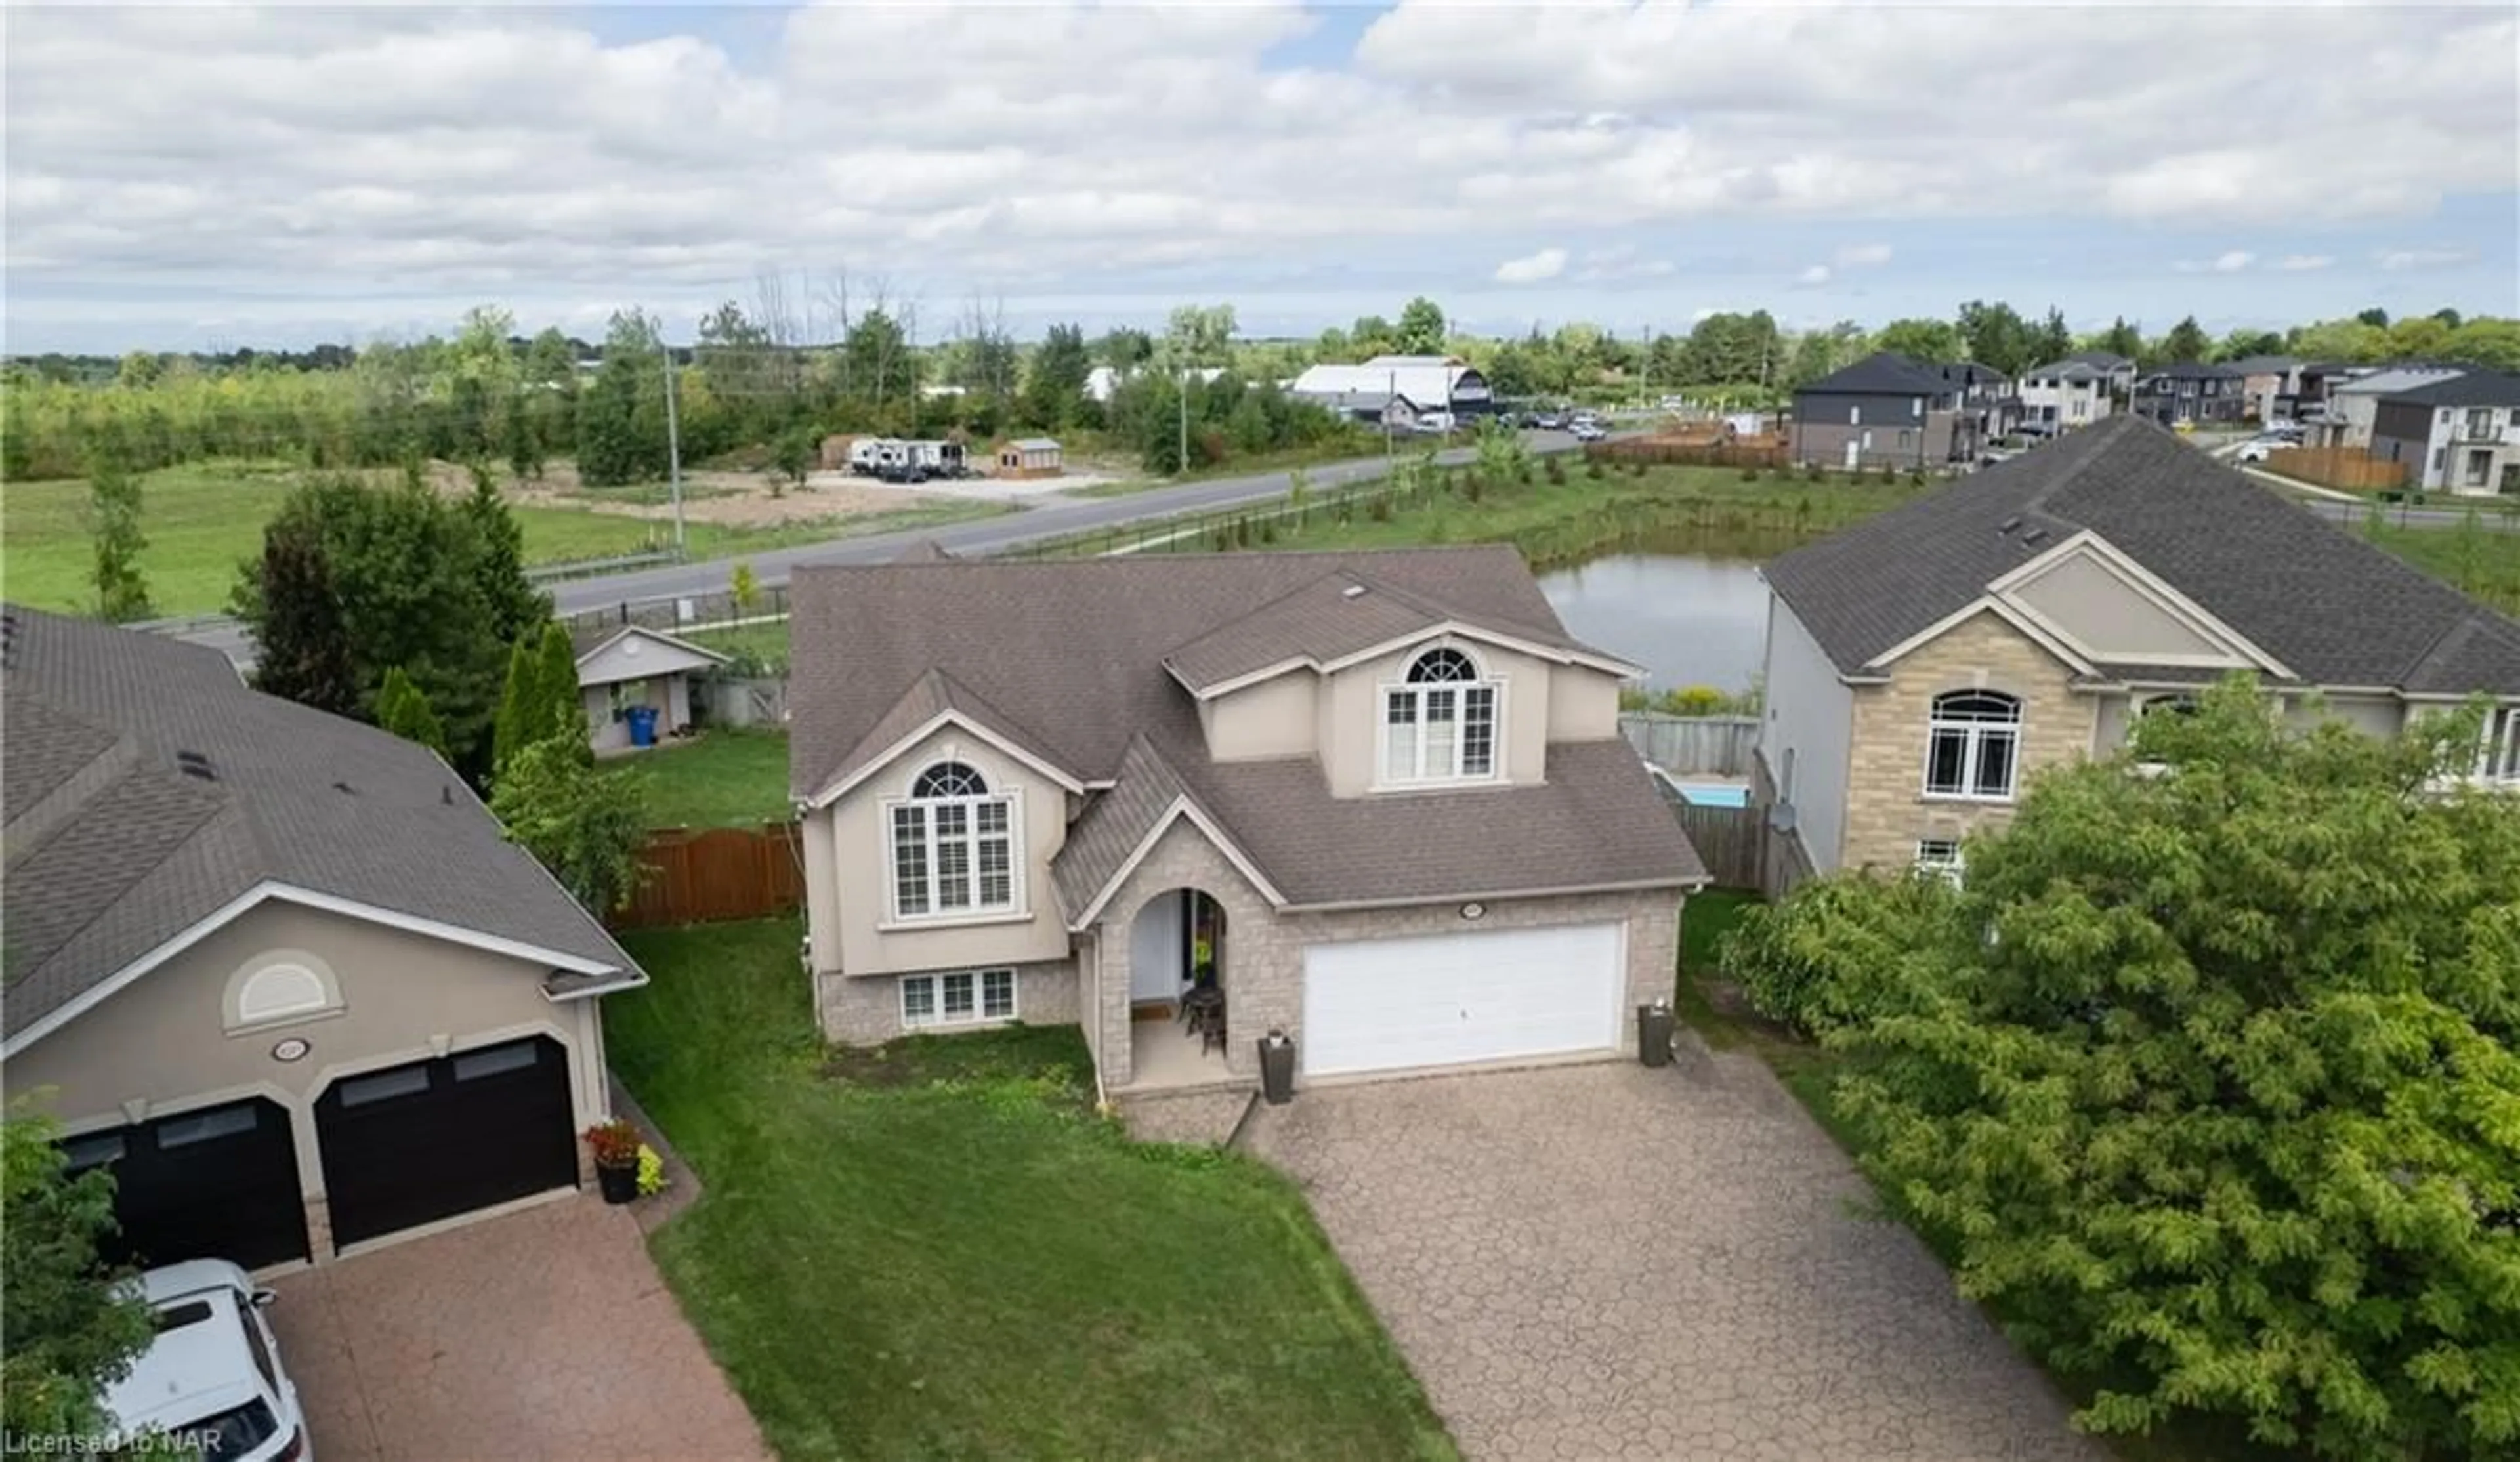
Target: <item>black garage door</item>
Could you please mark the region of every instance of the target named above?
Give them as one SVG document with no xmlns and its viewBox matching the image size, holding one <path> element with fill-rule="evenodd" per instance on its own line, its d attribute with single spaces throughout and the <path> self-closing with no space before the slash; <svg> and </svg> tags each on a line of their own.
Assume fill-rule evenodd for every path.
<svg viewBox="0 0 2520 1462">
<path fill-rule="evenodd" d="M 317 1101 L 317 1124 L 335 1244 L 341 1246 L 577 1181 L 577 1165 L 566 1050 L 554 1041 L 533 1038 L 336 1081 Z"/>
<path fill-rule="evenodd" d="M 269 1100 L 251 1099 L 65 1139 L 63 1144 L 74 1172 L 104 1166 L 115 1174 L 118 1232 L 104 1245 L 110 1262 L 154 1266 L 196 1258 L 225 1259 L 249 1268 L 308 1258 L 308 1242 L 289 1112 Z"/>
</svg>

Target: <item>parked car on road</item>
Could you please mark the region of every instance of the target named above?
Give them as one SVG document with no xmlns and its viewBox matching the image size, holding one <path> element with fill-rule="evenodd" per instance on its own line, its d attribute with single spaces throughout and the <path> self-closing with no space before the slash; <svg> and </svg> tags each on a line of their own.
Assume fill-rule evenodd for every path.
<svg viewBox="0 0 2520 1462">
<path fill-rule="evenodd" d="M 127 1440 L 158 1432 L 188 1447 L 189 1454 L 228 1462 L 313 1462 L 296 1391 L 282 1365 L 277 1344 L 260 1311 L 276 1298 L 271 1291 L 256 1288 L 243 1268 L 225 1261 L 194 1260 L 146 1271 L 134 1281 L 155 1315 L 157 1334 L 126 1376 L 109 1388 L 104 1401 L 118 1433 Z"/>
<path fill-rule="evenodd" d="M 1568 427 L 1569 432 L 1579 440 L 1588 442 L 1602 440 L 1608 434 L 1597 421 L 1589 419 L 1579 419 Z"/>
<path fill-rule="evenodd" d="M 2258 438 L 2243 443 L 2234 453 L 2234 461 L 2245 464 L 2263 463 L 2267 461 L 2272 452 L 2291 444 L 2279 439 Z"/>
</svg>

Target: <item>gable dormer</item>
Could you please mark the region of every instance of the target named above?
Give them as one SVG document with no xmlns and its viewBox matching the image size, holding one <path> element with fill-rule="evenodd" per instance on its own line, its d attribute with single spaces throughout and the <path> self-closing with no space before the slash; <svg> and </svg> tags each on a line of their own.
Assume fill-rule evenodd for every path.
<svg viewBox="0 0 2520 1462">
<path fill-rule="evenodd" d="M 2077 657 L 2096 664 L 2150 665 L 2248 671 L 2289 680 L 2291 672 L 2271 655 L 2093 533 L 2084 531 L 1990 584 L 1988 593 L 2071 649 Z"/>
</svg>

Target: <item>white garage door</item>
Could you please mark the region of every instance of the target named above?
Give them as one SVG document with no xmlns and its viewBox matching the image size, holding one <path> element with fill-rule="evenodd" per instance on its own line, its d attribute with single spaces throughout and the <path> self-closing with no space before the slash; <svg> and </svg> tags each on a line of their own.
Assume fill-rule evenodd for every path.
<svg viewBox="0 0 2520 1462">
<path fill-rule="evenodd" d="M 1616 923 L 1316 945 L 1306 950 L 1304 1010 L 1299 1058 L 1307 1075 L 1320 1076 L 1437 1066 L 1616 1047 L 1621 1005 L 1622 926 Z"/>
</svg>

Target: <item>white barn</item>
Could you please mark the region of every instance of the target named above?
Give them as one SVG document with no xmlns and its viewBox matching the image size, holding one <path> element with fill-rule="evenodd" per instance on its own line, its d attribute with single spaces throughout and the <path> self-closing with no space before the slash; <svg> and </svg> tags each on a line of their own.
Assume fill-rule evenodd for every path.
<svg viewBox="0 0 2520 1462">
<path fill-rule="evenodd" d="M 1295 377 L 1289 393 L 1354 416 L 1378 420 L 1384 407 L 1394 397 L 1404 398 L 1418 410 L 1444 410 L 1458 417 L 1487 414 L 1494 410 L 1493 396 L 1483 375 L 1462 358 L 1445 356 L 1379 355 L 1360 364 L 1316 364 Z"/>
</svg>

